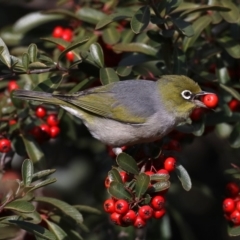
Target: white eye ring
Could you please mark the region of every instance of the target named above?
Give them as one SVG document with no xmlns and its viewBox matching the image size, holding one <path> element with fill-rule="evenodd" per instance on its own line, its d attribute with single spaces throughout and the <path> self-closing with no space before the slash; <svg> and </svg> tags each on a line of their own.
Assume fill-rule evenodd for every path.
<svg viewBox="0 0 240 240">
<path fill-rule="evenodd" d="M 188 90 L 185 90 L 181 92 L 182 97 L 187 100 L 191 99 L 192 97 L 192 92 Z"/>
</svg>

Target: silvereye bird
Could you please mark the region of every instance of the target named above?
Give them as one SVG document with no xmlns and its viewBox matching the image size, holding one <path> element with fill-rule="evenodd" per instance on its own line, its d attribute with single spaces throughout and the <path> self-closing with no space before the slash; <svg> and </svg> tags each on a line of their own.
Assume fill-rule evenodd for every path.
<svg viewBox="0 0 240 240">
<path fill-rule="evenodd" d="M 206 107 L 197 97 L 208 93 L 202 91 L 198 84 L 191 79 L 185 76 L 173 75 L 166 75 L 161 77 L 158 81 L 140 80 L 128 80 L 110 83 L 110 84 L 70 94 L 50 93 L 22 90 L 16 90 L 13 94 L 14 97 L 28 100 L 33 100 L 56 105 L 61 107 L 73 115 L 81 119 L 93 136 L 108 145 L 115 147 L 120 147 L 124 145 L 130 145 L 158 140 L 167 134 L 178 125 L 186 121 L 194 108 L 199 107 Z"/>
</svg>

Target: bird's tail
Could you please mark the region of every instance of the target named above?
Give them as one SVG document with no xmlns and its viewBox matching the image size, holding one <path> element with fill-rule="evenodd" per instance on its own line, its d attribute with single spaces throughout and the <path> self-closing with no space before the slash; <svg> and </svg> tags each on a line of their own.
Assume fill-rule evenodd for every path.
<svg viewBox="0 0 240 240">
<path fill-rule="evenodd" d="M 13 93 L 13 97 L 15 98 L 24 99 L 22 100 L 26 100 L 41 101 L 39 102 L 54 104 L 59 105 L 63 102 L 61 100 L 54 97 L 53 97 L 51 93 L 48 93 L 36 91 L 20 90 L 15 90 Z"/>
</svg>

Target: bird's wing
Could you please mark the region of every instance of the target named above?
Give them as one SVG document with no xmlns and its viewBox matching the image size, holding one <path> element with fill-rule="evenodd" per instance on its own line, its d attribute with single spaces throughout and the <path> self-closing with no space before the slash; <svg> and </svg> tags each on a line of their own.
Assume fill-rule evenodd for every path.
<svg viewBox="0 0 240 240">
<path fill-rule="evenodd" d="M 131 88 L 126 88 L 126 82 L 121 88 L 122 84 L 114 84 L 114 87 L 109 89 L 108 85 L 80 92 L 73 94 L 63 94 L 65 95 L 57 94 L 53 96 L 79 107 L 84 110 L 102 117 L 112 119 L 121 122 L 133 124 L 141 124 L 145 123 L 147 118 L 153 113 L 153 111 L 149 111 L 151 107 L 149 106 L 147 110 L 142 111 L 144 101 L 146 105 L 149 100 L 142 97 L 137 90 L 135 93 L 134 86 L 131 86 Z M 124 97 L 125 94 L 129 97 Z"/>
</svg>

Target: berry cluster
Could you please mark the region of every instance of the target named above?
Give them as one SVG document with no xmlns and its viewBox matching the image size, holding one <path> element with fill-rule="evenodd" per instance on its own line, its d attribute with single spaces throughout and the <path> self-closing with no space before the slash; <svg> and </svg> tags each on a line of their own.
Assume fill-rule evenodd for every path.
<svg viewBox="0 0 240 240">
<path fill-rule="evenodd" d="M 34 136 L 37 141 L 41 143 L 49 139 L 50 138 L 55 138 L 59 135 L 60 131 L 59 124 L 59 119 L 58 119 L 56 114 L 47 114 L 47 112 L 46 108 L 42 106 L 38 106 L 35 110 L 35 116 L 41 119 L 46 121 L 39 126 L 35 126 L 30 130 L 30 134 Z"/>
<path fill-rule="evenodd" d="M 116 169 L 112 169 L 105 180 L 105 186 L 112 196 L 104 202 L 104 211 L 110 214 L 110 219 L 117 225 L 125 227 L 132 225 L 137 228 L 141 228 L 145 226 L 148 220 L 152 218 L 159 219 L 163 217 L 166 212 L 165 207 L 165 195 L 170 185 L 169 180 L 169 172 L 175 171 L 176 161 L 175 157 L 164 157 L 162 156 L 153 162 L 152 160 L 151 166 L 145 165 L 146 169 L 139 174 L 132 174 L 126 171 Z M 119 181 L 118 186 L 131 195 L 129 198 L 122 198 L 117 194 L 115 194 L 116 181 Z M 145 190 L 140 193 L 139 190 L 139 184 L 143 189 L 145 186 Z M 119 164 L 121 166 L 120 161 Z"/>
<path fill-rule="evenodd" d="M 226 185 L 227 199 L 226 197 L 223 201 L 223 209 L 225 218 L 235 226 L 239 226 L 240 224 L 240 189 L 238 185 L 234 182 L 231 182 Z"/>
<path fill-rule="evenodd" d="M 56 26 L 53 31 L 52 34 L 52 36 L 56 38 L 60 38 L 68 42 L 71 42 L 73 38 L 73 31 L 70 29 L 69 28 L 65 28 L 65 29 L 60 26 Z M 72 51 L 70 51 L 66 53 L 66 57 L 71 63 L 74 59 L 74 55 Z M 62 51 L 66 48 L 62 47 L 64 46 L 58 45 L 58 49 L 61 51 Z"/>
</svg>

